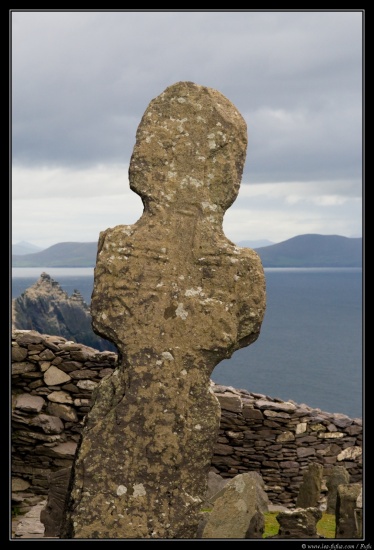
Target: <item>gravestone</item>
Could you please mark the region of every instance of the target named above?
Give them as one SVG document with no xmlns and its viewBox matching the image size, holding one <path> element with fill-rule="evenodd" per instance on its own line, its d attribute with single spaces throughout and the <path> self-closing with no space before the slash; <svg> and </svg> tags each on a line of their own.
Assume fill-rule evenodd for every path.
<svg viewBox="0 0 374 550">
<path fill-rule="evenodd" d="M 306 508 L 298 508 L 291 510 L 281 511 L 276 517 L 280 527 L 277 535 L 268 538 L 298 539 L 311 538 L 324 538 L 317 534 L 317 524 L 322 517 L 322 511 L 317 508 L 311 507 Z"/>
<path fill-rule="evenodd" d="M 234 351 L 250 344 L 258 338 L 265 310 L 265 279 L 261 262 L 254 250 L 238 247 L 225 237 L 222 227 L 223 216 L 238 194 L 247 148 L 246 123 L 234 105 L 218 91 L 189 82 L 177 82 L 151 101 L 140 122 L 129 169 L 130 188 L 141 197 L 144 207 L 143 216 L 133 225 L 120 225 L 101 232 L 99 240 L 91 307 L 94 332 L 116 344 L 119 352 L 119 367 L 95 389 L 91 409 L 86 418 L 72 473 L 71 488 L 65 516 L 62 538 L 195 538 L 220 419 L 219 403 L 210 388 L 210 374 L 219 362 L 230 357 Z"/>
<path fill-rule="evenodd" d="M 303 479 L 299 489 L 296 504 L 296 508 L 310 508 L 317 507 L 319 502 L 321 490 L 323 474 L 323 466 L 316 462 L 314 462 L 309 464 L 303 475 Z"/>
<path fill-rule="evenodd" d="M 213 471 L 209 471 L 207 479 L 207 489 L 206 493 L 204 497 L 204 507 L 208 508 L 212 506 L 212 502 L 215 496 L 218 492 L 222 490 L 225 485 L 229 482 L 229 478 L 224 478 L 219 475 Z"/>
<path fill-rule="evenodd" d="M 326 482 L 326 485 L 328 490 L 327 497 L 327 501 L 326 512 L 330 514 L 335 514 L 336 509 L 337 491 L 339 485 L 344 484 L 344 485 L 349 484 L 350 478 L 349 472 L 344 466 L 340 465 L 335 465 L 332 470 Z"/>
<path fill-rule="evenodd" d="M 232 538 L 236 539 L 253 538 L 262 538 L 265 524 L 264 517 L 264 513 L 268 511 L 268 498 L 264 488 L 264 482 L 261 476 L 256 472 L 248 472 L 238 475 L 228 481 L 226 485 L 213 497 L 213 510 L 206 516 L 204 525 L 200 527 L 202 539 L 211 538 Z"/>
<path fill-rule="evenodd" d="M 337 493 L 337 498 L 335 518 L 336 522 L 335 539 L 342 538 L 347 539 L 360 537 L 362 533 L 362 525 L 356 522 L 358 518 L 356 511 L 358 507 L 357 505 L 357 501 L 362 491 L 362 484 L 358 483 L 354 483 L 350 484 L 342 484 L 338 486 Z"/>
</svg>

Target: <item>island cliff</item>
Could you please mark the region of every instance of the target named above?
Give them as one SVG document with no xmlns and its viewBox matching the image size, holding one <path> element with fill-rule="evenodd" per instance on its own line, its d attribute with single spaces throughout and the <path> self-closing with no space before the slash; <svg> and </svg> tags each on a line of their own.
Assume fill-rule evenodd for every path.
<svg viewBox="0 0 374 550">
<path fill-rule="evenodd" d="M 61 287 L 59 283 L 53 280 L 47 273 L 43 272 L 37 282 L 26 290 L 22 295 L 12 300 L 12 329 L 35 330 L 42 333 L 57 334 L 71 341 L 78 342 L 102 351 L 116 351 L 115 346 L 111 343 L 95 334 L 91 326 L 91 316 L 89 308 L 79 291 L 75 290 L 70 297 Z"/>
</svg>

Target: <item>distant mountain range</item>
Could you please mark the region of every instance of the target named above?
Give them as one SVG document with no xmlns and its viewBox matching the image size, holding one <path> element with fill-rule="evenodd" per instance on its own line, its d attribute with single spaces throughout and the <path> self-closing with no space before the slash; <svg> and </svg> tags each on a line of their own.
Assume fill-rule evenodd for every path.
<svg viewBox="0 0 374 550">
<path fill-rule="evenodd" d="M 39 252 L 29 254 L 17 255 L 12 254 L 12 267 L 94 267 L 96 263 L 97 242 L 82 243 L 78 242 L 64 242 L 53 245 Z"/>
<path fill-rule="evenodd" d="M 277 244 L 256 249 L 262 261 L 264 267 L 362 267 L 362 238 L 351 238 L 335 235 L 306 234 L 297 236 Z"/>
<path fill-rule="evenodd" d="M 264 267 L 362 267 L 362 238 L 351 238 L 335 235 L 306 234 L 297 236 L 276 244 L 266 244 L 271 241 L 240 241 L 238 245 L 252 248 L 258 252 Z M 96 263 L 97 242 L 84 243 L 74 242 L 62 242 L 54 245 L 42 251 L 25 254 L 12 254 L 12 267 L 94 267 Z M 262 246 L 257 245 L 262 242 Z"/>
<path fill-rule="evenodd" d="M 261 239 L 259 240 L 246 240 L 240 241 L 236 244 L 241 247 L 248 247 L 254 249 L 271 245 L 276 244 L 276 243 L 266 239 Z"/>
<path fill-rule="evenodd" d="M 43 250 L 43 248 L 32 244 L 25 241 L 22 241 L 15 244 L 12 244 L 12 254 L 15 255 L 21 255 L 34 253 L 39 252 Z"/>
</svg>

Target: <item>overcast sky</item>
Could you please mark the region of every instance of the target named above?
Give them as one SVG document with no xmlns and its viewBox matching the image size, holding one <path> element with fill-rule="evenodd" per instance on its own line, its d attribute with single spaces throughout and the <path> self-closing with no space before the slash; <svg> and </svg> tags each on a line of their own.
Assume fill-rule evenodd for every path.
<svg viewBox="0 0 374 550">
<path fill-rule="evenodd" d="M 42 247 L 65 241 L 96 242 L 101 230 L 120 224 L 134 224 L 142 213 L 141 199 L 128 188 L 128 166 L 135 140 L 136 129 L 149 102 L 171 84 L 185 80 L 217 89 L 233 103 L 245 118 L 248 129 L 247 159 L 238 198 L 225 215 L 224 228 L 227 237 L 234 241 L 267 239 L 275 243 L 305 233 L 332 234 L 354 237 L 362 235 L 362 151 L 363 99 L 362 95 L 364 15 L 362 11 L 173 11 L 113 11 L 11 10 L 12 174 L 12 242 L 27 241 Z"/>
</svg>

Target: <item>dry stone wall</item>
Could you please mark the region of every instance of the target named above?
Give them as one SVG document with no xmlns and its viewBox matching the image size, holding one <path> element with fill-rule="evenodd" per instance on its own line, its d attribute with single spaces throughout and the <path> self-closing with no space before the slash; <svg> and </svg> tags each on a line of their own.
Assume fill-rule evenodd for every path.
<svg viewBox="0 0 374 550">
<path fill-rule="evenodd" d="M 102 352 L 57 336 L 43 335 L 34 331 L 15 330 L 12 334 L 12 495 L 21 508 L 23 503 L 45 496 L 48 492 L 50 474 L 66 467 L 71 467 L 85 416 L 89 410 L 91 395 L 102 379 L 117 367 L 117 355 L 111 352 Z M 221 405 L 221 424 L 212 462 L 212 469 L 226 479 L 251 470 L 262 475 L 270 502 L 289 507 L 295 506 L 303 474 L 311 463 L 316 462 L 323 466 L 325 480 L 335 465 L 344 466 L 349 473 L 351 483 L 362 483 L 362 419 L 352 419 L 342 414 L 333 414 L 292 402 L 287 402 L 257 393 L 212 384 L 212 388 Z"/>
<path fill-rule="evenodd" d="M 287 402 L 260 394 L 215 385 L 214 391 L 220 402 L 221 408 L 221 428 L 212 463 L 221 476 L 234 476 L 245 471 L 257 471 L 264 479 L 269 500 L 273 503 L 290 507 L 295 506 L 304 473 L 312 462 L 319 462 L 323 467 L 325 481 L 335 464 L 340 464 L 348 470 L 351 482 L 362 482 L 362 420 L 350 418 L 342 414 L 332 414 L 291 401 Z"/>
</svg>

